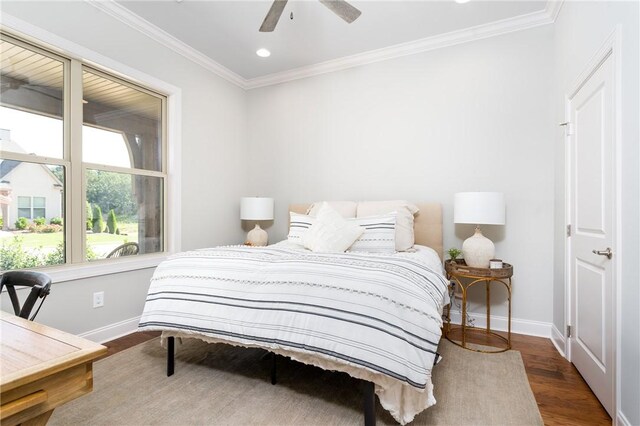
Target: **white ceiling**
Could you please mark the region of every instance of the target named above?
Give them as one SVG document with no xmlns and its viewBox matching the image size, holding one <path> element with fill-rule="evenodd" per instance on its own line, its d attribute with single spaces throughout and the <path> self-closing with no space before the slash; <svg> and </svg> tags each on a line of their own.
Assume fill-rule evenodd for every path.
<svg viewBox="0 0 640 426">
<path fill-rule="evenodd" d="M 271 5 L 271 1 L 258 1 L 146 0 L 142 1 L 118 0 L 120 5 L 247 80 L 412 41 L 545 10 L 546 0 L 532 1 L 489 1 L 473 0 L 463 5 L 450 0 L 442 1 L 349 1 L 363 12 L 353 24 L 347 24 L 316 0 L 289 0 L 274 33 L 260 33 L 258 29 Z M 268 48 L 272 53 L 269 58 L 260 58 L 255 53 L 258 48 Z M 288 19 L 293 12 L 294 20 Z"/>
</svg>

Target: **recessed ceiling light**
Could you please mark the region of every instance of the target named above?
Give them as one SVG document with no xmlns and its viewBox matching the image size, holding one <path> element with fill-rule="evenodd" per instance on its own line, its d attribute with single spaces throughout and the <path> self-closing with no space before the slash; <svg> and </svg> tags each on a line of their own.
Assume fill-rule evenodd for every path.
<svg viewBox="0 0 640 426">
<path fill-rule="evenodd" d="M 459 4 L 463 4 L 468 2 L 471 0 L 455 0 L 455 2 Z"/>
<path fill-rule="evenodd" d="M 261 57 L 269 57 L 271 54 L 272 53 L 268 50 L 264 48 L 261 48 L 256 51 L 256 54 Z"/>
</svg>

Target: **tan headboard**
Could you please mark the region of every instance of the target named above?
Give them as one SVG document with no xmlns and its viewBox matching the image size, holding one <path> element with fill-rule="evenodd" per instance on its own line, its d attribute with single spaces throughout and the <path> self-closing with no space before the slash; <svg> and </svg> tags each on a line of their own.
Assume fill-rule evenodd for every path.
<svg viewBox="0 0 640 426">
<path fill-rule="evenodd" d="M 420 209 L 419 213 L 415 216 L 414 223 L 415 243 L 433 248 L 437 252 L 441 259 L 443 259 L 443 243 L 442 220 L 442 208 L 441 204 L 435 203 L 417 203 L 418 208 Z M 306 214 L 309 204 L 293 204 L 288 207 L 290 211 L 301 214 Z"/>
</svg>

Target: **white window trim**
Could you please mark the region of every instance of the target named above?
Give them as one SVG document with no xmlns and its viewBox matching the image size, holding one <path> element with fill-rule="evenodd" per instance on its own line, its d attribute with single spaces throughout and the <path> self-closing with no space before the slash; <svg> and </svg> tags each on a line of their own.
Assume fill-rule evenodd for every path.
<svg viewBox="0 0 640 426">
<path fill-rule="evenodd" d="M 168 245 L 163 253 L 146 254 L 128 258 L 109 259 L 76 264 L 69 264 L 38 269 L 49 274 L 55 283 L 155 267 L 170 254 L 181 251 L 181 197 L 180 193 L 181 183 L 181 129 L 182 119 L 181 115 L 182 95 L 181 89 L 157 78 L 79 45 L 25 21 L 3 13 L 0 24 L 0 29 L 14 36 L 70 58 L 80 60 L 87 65 L 106 70 L 114 75 L 157 91 L 167 96 L 167 190 L 166 229 Z"/>
</svg>

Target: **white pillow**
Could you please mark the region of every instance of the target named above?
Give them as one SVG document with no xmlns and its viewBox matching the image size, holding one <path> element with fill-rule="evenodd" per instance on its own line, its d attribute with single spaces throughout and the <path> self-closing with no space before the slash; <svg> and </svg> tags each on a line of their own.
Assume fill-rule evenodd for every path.
<svg viewBox="0 0 640 426">
<path fill-rule="evenodd" d="M 349 251 L 356 252 L 385 253 L 396 253 L 395 241 L 396 227 L 396 211 L 389 214 L 362 218 L 347 219 L 357 224 L 365 229 L 363 234 L 349 249 Z"/>
<path fill-rule="evenodd" d="M 415 205 L 403 200 L 396 201 L 384 201 L 362 202 L 358 203 L 357 213 L 357 217 L 365 217 L 386 214 L 394 211 L 397 212 L 395 244 L 397 251 L 405 251 L 414 246 L 414 215 L 420 210 Z"/>
<path fill-rule="evenodd" d="M 337 212 L 330 207 L 327 203 L 323 203 L 316 217 L 316 221 L 303 236 L 302 240 L 304 247 L 315 252 L 343 252 L 351 246 L 363 233 L 364 229 L 356 224 L 345 219 Z"/>
<path fill-rule="evenodd" d="M 290 218 L 289 233 L 287 239 L 291 242 L 302 245 L 302 241 L 303 235 L 307 233 L 308 229 L 316 222 L 316 218 L 307 215 L 299 214 L 294 212 L 290 212 Z"/>
<path fill-rule="evenodd" d="M 357 210 L 357 203 L 353 201 L 326 201 L 324 202 L 316 202 L 311 205 L 306 212 L 308 216 L 316 217 L 323 203 L 327 203 L 331 208 L 337 212 L 344 218 L 355 218 Z"/>
</svg>

